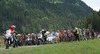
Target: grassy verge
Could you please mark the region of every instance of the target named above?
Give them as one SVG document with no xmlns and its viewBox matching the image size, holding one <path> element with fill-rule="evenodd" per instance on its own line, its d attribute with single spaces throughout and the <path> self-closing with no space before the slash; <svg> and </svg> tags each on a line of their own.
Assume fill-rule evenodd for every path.
<svg viewBox="0 0 100 54">
<path fill-rule="evenodd" d="M 4 43 L 3 38 L 4 37 L 0 36 L 0 47 L 4 47 L 5 46 Z"/>
<path fill-rule="evenodd" d="M 100 54 L 100 50 L 99 52 L 100 48 L 100 40 L 99 39 L 97 40 L 93 40 L 87 41 L 77 42 L 65 43 L 61 43 L 48 45 L 33 47 L 28 47 L 14 48 L 16 49 L 12 48 L 8 50 L 6 50 L 0 51 L 0 54 Z"/>
</svg>

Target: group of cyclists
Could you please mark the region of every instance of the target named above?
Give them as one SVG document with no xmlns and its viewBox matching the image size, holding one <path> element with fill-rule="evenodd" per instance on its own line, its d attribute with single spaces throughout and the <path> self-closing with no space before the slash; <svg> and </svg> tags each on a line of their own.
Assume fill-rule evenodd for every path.
<svg viewBox="0 0 100 54">
<path fill-rule="evenodd" d="M 17 27 L 14 25 L 12 25 L 9 30 L 7 30 L 5 35 L 4 36 L 4 42 L 6 46 L 6 49 L 8 49 L 10 45 L 11 47 L 13 45 L 14 48 L 19 46 L 34 45 L 43 45 L 41 44 L 45 45 L 43 44 L 53 43 L 68 42 L 77 41 L 81 41 L 93 39 L 97 38 L 98 34 L 97 32 L 94 32 L 94 30 L 89 31 L 91 30 L 88 29 L 82 29 L 75 27 L 75 29 L 60 30 L 58 30 L 54 32 L 49 32 L 48 30 L 44 30 L 44 29 L 38 33 L 31 33 L 27 35 L 24 33 L 20 34 L 16 34 L 15 28 Z"/>
</svg>

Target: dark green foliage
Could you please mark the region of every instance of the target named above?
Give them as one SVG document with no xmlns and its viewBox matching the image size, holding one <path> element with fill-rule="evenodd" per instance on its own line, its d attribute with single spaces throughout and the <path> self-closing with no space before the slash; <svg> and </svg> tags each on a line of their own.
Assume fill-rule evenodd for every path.
<svg viewBox="0 0 100 54">
<path fill-rule="evenodd" d="M 87 16 L 84 20 L 81 20 L 78 22 L 78 26 L 82 28 L 94 29 L 95 31 L 99 31 L 100 33 L 100 11 L 98 12 L 96 12 Z"/>
<path fill-rule="evenodd" d="M 12 24 L 16 25 L 17 29 L 15 29 L 19 32 L 37 32 L 42 29 L 47 29 L 53 31 L 53 30 L 62 29 L 74 26 L 75 22 L 82 17 L 86 16 L 89 13 L 93 12 L 93 10 L 80 0 L 0 0 L 0 32 L 2 32 L 8 29 L 9 29 L 9 28 Z"/>
</svg>

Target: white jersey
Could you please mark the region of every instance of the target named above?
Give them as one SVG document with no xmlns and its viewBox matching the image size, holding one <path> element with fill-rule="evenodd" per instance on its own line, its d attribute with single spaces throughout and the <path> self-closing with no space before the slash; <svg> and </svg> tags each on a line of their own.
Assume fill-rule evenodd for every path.
<svg viewBox="0 0 100 54">
<path fill-rule="evenodd" d="M 59 34 L 58 32 L 55 32 L 55 35 L 56 37 L 60 35 Z"/>
<path fill-rule="evenodd" d="M 6 31 L 5 37 L 9 38 L 10 36 L 11 38 L 11 30 L 10 29 Z"/>
<path fill-rule="evenodd" d="M 50 34 L 49 30 L 48 32 L 47 30 L 45 34 L 46 35 Z"/>
<path fill-rule="evenodd" d="M 42 34 L 39 34 L 38 38 L 42 38 L 43 37 Z"/>
</svg>

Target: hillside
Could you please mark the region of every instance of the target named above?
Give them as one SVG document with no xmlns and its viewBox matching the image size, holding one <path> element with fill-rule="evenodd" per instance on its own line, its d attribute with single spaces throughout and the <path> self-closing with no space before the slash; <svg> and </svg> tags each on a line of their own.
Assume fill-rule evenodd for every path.
<svg viewBox="0 0 100 54">
<path fill-rule="evenodd" d="M 7 50 L 6 49 L 0 50 L 0 54 L 100 54 L 100 40 L 98 39 L 99 40 L 94 40 L 86 41 L 78 42 L 64 43 L 52 44 L 48 45 L 36 46 L 29 46 L 25 47 L 11 48 Z"/>
<path fill-rule="evenodd" d="M 75 25 L 75 23 L 77 20 L 82 18 L 88 14 L 93 12 L 94 11 L 83 2 L 80 0 L 0 0 L 0 32 L 2 32 L 8 29 L 9 29 L 9 28 L 12 24 L 16 25 L 17 29 L 15 29 L 19 32 L 37 32 L 42 29 L 44 28 L 45 29 L 51 30 L 51 31 L 59 29 L 62 29 L 69 28 Z"/>
<path fill-rule="evenodd" d="M 94 31 L 99 32 L 100 32 L 100 24 L 99 26 L 100 22 L 100 11 L 98 12 L 97 12 L 90 14 L 85 17 L 84 18 L 83 20 L 79 20 L 77 24 L 78 27 L 83 28 L 87 28 L 91 30 L 93 29 Z"/>
</svg>

